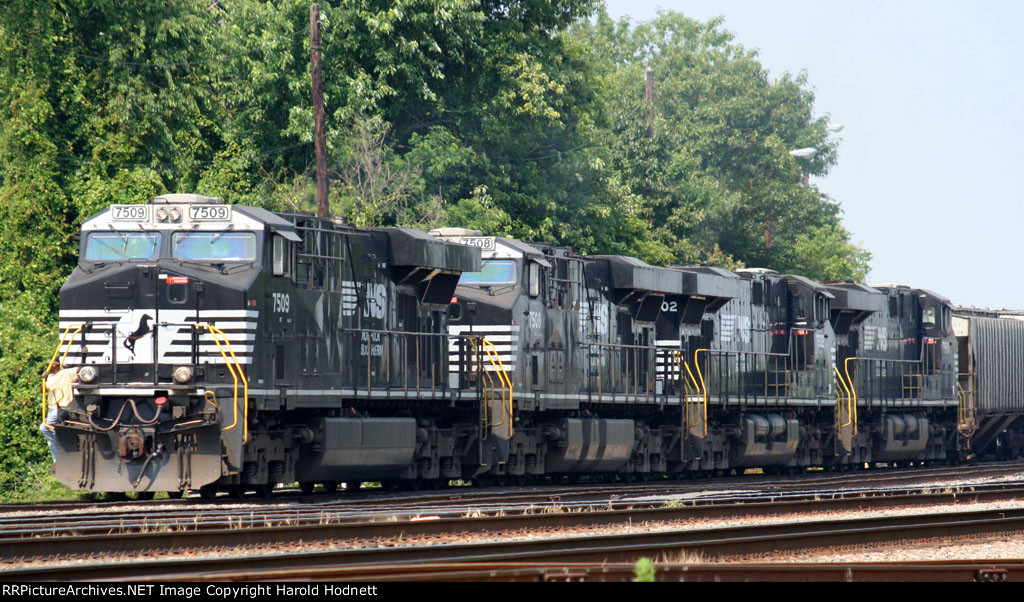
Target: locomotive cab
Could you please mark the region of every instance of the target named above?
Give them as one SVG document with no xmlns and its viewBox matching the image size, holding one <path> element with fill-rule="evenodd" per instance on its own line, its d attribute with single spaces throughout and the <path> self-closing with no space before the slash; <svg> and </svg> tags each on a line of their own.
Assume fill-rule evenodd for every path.
<svg viewBox="0 0 1024 602">
<path fill-rule="evenodd" d="M 458 228 L 442 228 L 430 232 L 434 237 L 481 249 L 481 270 L 462 274 L 449 304 L 449 356 L 450 378 L 464 386 L 476 386 L 482 382 L 495 387 L 507 376 L 514 391 L 525 393 L 557 389 L 564 380 L 564 374 L 575 367 L 575 358 L 570 356 L 564 335 L 566 321 L 576 319 L 570 309 L 578 295 L 579 267 L 569 260 L 568 250 L 549 248 L 545 250 L 509 238 L 484 236 L 481 231 Z M 535 402 L 520 395 L 517 403 L 526 408 Z"/>
<path fill-rule="evenodd" d="M 267 235 L 294 237 L 286 222 L 260 220 L 259 211 L 221 204 L 219 199 L 194 195 L 164 195 L 145 205 L 114 205 L 83 223 L 79 267 L 60 290 L 61 364 L 79 366 L 77 393 L 55 428 L 58 444 L 57 478 L 70 486 L 109 491 L 176 491 L 216 480 L 221 474 L 218 430 L 240 441 L 245 437 L 244 411 L 245 385 L 238 376 L 253 357 L 252 335 L 256 329 L 256 301 L 245 292 L 267 264 Z M 123 465 L 121 473 L 96 469 L 106 462 Z M 81 462 L 60 461 L 60 455 L 85 457 Z"/>
<path fill-rule="evenodd" d="M 827 395 L 831 389 L 832 375 L 832 351 L 835 339 L 830 319 L 830 306 L 835 296 L 824 286 L 801 276 L 787 275 L 785 279 L 790 297 L 790 321 L 789 328 L 792 369 L 794 373 L 794 394 L 802 398 L 810 398 Z"/>
</svg>

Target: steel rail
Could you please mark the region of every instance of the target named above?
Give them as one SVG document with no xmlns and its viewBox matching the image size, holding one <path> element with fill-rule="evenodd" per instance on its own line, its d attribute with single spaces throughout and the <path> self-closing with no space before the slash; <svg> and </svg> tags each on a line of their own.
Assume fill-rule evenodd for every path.
<svg viewBox="0 0 1024 602">
<path fill-rule="evenodd" d="M 6 560 L 89 554 L 139 553 L 172 550 L 193 550 L 218 546 L 274 545 L 319 542 L 432 537 L 461 533 L 497 533 L 524 530 L 550 530 L 568 528 L 588 528 L 729 518 L 740 516 L 777 516 L 818 512 L 878 510 L 884 507 L 924 507 L 942 504 L 1021 499 L 1024 494 L 1024 486 L 991 486 L 970 491 L 921 493 L 895 492 L 878 492 L 874 495 L 840 495 L 819 499 L 821 495 L 788 497 L 767 496 L 758 500 L 681 504 L 623 502 L 588 508 L 568 508 L 563 512 L 550 512 L 550 508 L 538 508 L 488 515 L 481 512 L 468 517 L 466 508 L 424 517 L 420 514 L 357 520 L 314 515 L 306 519 L 269 521 L 259 518 L 191 524 L 150 523 L 147 529 L 133 530 L 124 526 L 87 528 L 73 525 L 59 532 L 49 533 L 42 528 L 7 532 L 0 540 L 0 558 Z"/>
<path fill-rule="evenodd" d="M 1024 560 L 959 560 L 955 561 L 793 563 L 655 563 L 654 580 L 661 582 L 872 582 L 889 581 L 914 582 L 1024 582 Z M 308 581 L 377 582 L 626 582 L 634 579 L 634 563 L 593 563 L 571 562 L 556 563 L 522 562 L 454 562 L 450 563 L 426 563 L 412 567 L 402 564 L 387 564 L 372 566 L 324 566 L 281 570 L 277 569 L 199 573 L 188 576 L 187 581 L 239 581 L 289 579 Z M 174 581 L 178 577 L 170 576 L 167 581 Z"/>
<path fill-rule="evenodd" d="M 844 546 L 859 546 L 935 538 L 963 537 L 1024 531 L 1024 509 L 1005 510 L 801 522 L 797 523 L 560 538 L 437 545 L 424 545 L 233 556 L 133 562 L 77 562 L 71 565 L 10 569 L 0 573 L 5 581 L 95 579 L 98 574 L 107 579 L 124 579 L 165 581 L 177 578 L 193 579 L 200 575 L 213 579 L 242 571 L 251 575 L 258 571 L 278 571 L 281 577 L 308 568 L 364 565 L 368 568 L 388 563 L 406 565 L 411 571 L 423 563 L 444 562 L 632 562 L 640 557 L 671 558 L 673 554 L 699 554 L 705 558 L 751 555 Z"/>
<path fill-rule="evenodd" d="M 844 510 L 898 506 L 915 506 L 1019 499 L 1024 496 L 1024 483 L 1003 483 L 953 488 L 931 487 L 895 489 L 863 489 L 836 491 L 806 491 L 795 493 L 733 493 L 688 499 L 623 499 L 598 502 L 547 500 L 543 502 L 492 504 L 454 504 L 450 502 L 432 506 L 377 508 L 366 510 L 310 506 L 271 510 L 242 510 L 195 513 L 170 512 L 122 513 L 103 516 L 18 516 L 0 519 L 0 544 L 10 540 L 109 534 L 123 536 L 150 531 L 196 532 L 215 529 L 235 530 L 262 526 L 275 528 L 330 524 L 363 524 L 379 522 L 404 523 L 431 513 L 436 519 L 465 520 L 468 513 L 476 514 L 481 521 L 524 515 L 531 516 L 556 510 L 555 514 L 604 512 L 611 516 L 617 513 L 646 514 L 676 510 L 684 516 L 660 520 L 728 517 L 742 511 L 768 514 Z"/>
<path fill-rule="evenodd" d="M 285 502 L 313 502 L 327 507 L 337 500 L 336 505 L 350 507 L 359 505 L 380 507 L 382 503 L 398 502 L 407 508 L 416 503 L 430 505 L 442 500 L 484 503 L 489 502 L 542 501 L 549 498 L 558 498 L 562 501 L 606 500 L 615 495 L 655 495 L 659 491 L 679 493 L 706 490 L 709 485 L 733 488 L 744 487 L 775 488 L 782 491 L 825 485 L 840 486 L 847 483 L 860 486 L 867 480 L 876 485 L 883 483 L 903 483 L 930 479 L 977 478 L 1018 474 L 1024 472 L 1024 462 L 1012 462 L 937 468 L 897 469 L 882 469 L 838 473 L 812 472 L 786 478 L 766 475 L 747 475 L 700 480 L 660 480 L 628 484 L 583 484 L 568 486 L 549 485 L 509 488 L 491 488 L 482 490 L 470 487 L 459 487 L 415 494 L 390 493 L 380 489 L 364 489 L 320 495 L 299 494 L 297 490 L 279 490 L 270 498 L 252 498 L 238 499 L 222 496 L 214 502 L 197 498 L 105 502 L 61 500 L 40 503 L 0 502 L 0 518 L 6 512 L 39 512 L 56 511 L 66 513 L 93 508 L 99 516 L 124 507 L 173 506 L 193 507 L 226 504 L 276 505 Z"/>
</svg>

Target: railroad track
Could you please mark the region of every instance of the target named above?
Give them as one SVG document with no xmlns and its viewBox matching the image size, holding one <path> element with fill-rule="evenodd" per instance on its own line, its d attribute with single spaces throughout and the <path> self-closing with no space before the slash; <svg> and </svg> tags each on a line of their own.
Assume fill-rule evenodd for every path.
<svg viewBox="0 0 1024 602">
<path fill-rule="evenodd" d="M 732 563 L 726 564 L 656 563 L 654 577 L 657 582 L 869 582 L 890 581 L 913 582 L 1024 582 L 1024 561 L 980 561 L 936 561 L 905 563 Z M 635 563 L 589 563 L 573 562 L 551 563 L 529 562 L 455 562 L 451 563 L 426 563 L 412 567 L 401 564 L 350 567 L 344 566 L 312 567 L 281 572 L 274 570 L 238 573 L 227 571 L 194 575 L 191 581 L 240 581 L 290 578 L 294 580 L 385 583 L 390 582 L 612 582 L 632 581 L 635 576 Z"/>
<path fill-rule="evenodd" d="M 684 503 L 622 501 L 592 504 L 507 505 L 490 509 L 461 506 L 427 514 L 417 512 L 396 514 L 326 512 L 316 508 L 246 516 L 225 514 L 215 516 L 169 515 L 158 521 L 149 515 L 133 521 L 125 516 L 77 521 L 55 526 L 52 517 L 26 518 L 4 523 L 0 532 L 0 557 L 6 561 L 101 554 L 131 554 L 261 545 L 294 545 L 318 542 L 342 542 L 428 538 L 454 534 L 507 533 L 519 531 L 548 532 L 559 529 L 580 529 L 648 524 L 653 525 L 744 516 L 776 516 L 903 507 L 926 507 L 944 504 L 987 502 L 1024 498 L 1024 485 L 995 484 L 958 490 L 906 489 L 873 490 L 807 494 L 776 494 L 694 500 Z"/>
<path fill-rule="evenodd" d="M 921 540 L 1024 532 L 1024 509 L 993 510 L 814 521 L 636 533 L 521 540 L 505 539 L 449 545 L 428 545 L 292 552 L 133 562 L 82 562 L 71 565 L 13 569 L 3 572 L 4 581 L 96 579 L 99 574 L 106 579 L 147 581 L 259 579 L 295 578 L 300 575 L 313 579 L 311 571 L 323 579 L 341 579 L 342 571 L 363 570 L 368 574 L 380 566 L 405 567 L 407 577 L 424 565 L 475 562 L 502 563 L 529 562 L 559 563 L 572 562 L 632 562 L 644 556 L 671 561 L 674 556 L 693 555 L 708 559 L 793 551 Z"/>
<path fill-rule="evenodd" d="M 100 515 L 108 515 L 123 508 L 168 507 L 203 508 L 244 503 L 256 508 L 284 503 L 315 503 L 329 508 L 331 504 L 348 508 L 369 507 L 390 511 L 419 506 L 429 507 L 453 501 L 480 504 L 526 503 L 550 501 L 599 501 L 622 497 L 705 494 L 710 486 L 731 490 L 752 489 L 755 496 L 766 491 L 787 492 L 827 488 L 863 487 L 864 481 L 869 479 L 874 488 L 933 480 L 996 478 L 1024 474 L 1024 461 L 935 468 L 899 469 L 880 469 L 839 473 L 813 472 L 787 477 L 752 475 L 695 480 L 662 480 L 643 483 L 621 484 L 578 484 L 567 487 L 559 485 L 483 489 L 460 487 L 416 494 L 404 493 L 390 493 L 378 488 L 367 488 L 339 493 L 303 494 L 297 489 L 278 489 L 270 499 L 253 498 L 237 499 L 222 495 L 213 503 L 195 496 L 181 499 L 139 500 L 108 502 L 64 500 L 41 503 L 0 503 L 0 518 L 9 513 L 41 513 L 56 511 L 62 514 L 95 512 Z"/>
</svg>

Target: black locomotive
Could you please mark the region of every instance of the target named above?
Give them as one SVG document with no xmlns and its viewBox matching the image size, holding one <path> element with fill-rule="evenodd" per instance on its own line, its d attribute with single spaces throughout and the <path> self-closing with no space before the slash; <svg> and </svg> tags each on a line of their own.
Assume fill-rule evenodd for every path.
<svg viewBox="0 0 1024 602">
<path fill-rule="evenodd" d="M 202 491 L 210 495 L 220 487 L 268 492 L 275 483 L 439 476 L 439 465 L 424 466 L 423 458 L 437 459 L 442 439 L 436 429 L 460 401 L 447 386 L 447 307 L 461 272 L 479 270 L 478 253 L 469 247 L 444 243 L 419 231 L 395 228 L 357 230 L 333 220 L 223 204 L 216 199 L 189 195 L 166 195 L 144 205 L 113 206 L 83 223 L 79 266 L 60 291 L 61 343 L 57 355 L 63 365 L 79 367 L 73 402 L 62 409 L 57 426 L 56 476 L 72 488 L 115 492 Z M 461 477 L 460 467 L 446 466 L 446 476 Z"/>
<path fill-rule="evenodd" d="M 266 495 L 277 483 L 299 482 L 305 490 L 373 479 L 389 487 L 439 486 L 455 479 L 500 483 L 595 474 L 607 479 L 718 472 L 755 466 L 775 471 L 966 459 L 995 439 L 1006 456 L 1016 452 L 1006 428 L 1020 417 L 1024 388 L 1013 362 L 996 357 L 1008 344 L 1024 342 L 1024 323 L 1005 316 L 957 317 L 957 333 L 950 302 L 923 289 L 820 282 L 764 270 L 727 271 L 705 266 L 654 267 L 624 256 L 580 256 L 567 249 L 460 230 L 355 229 L 336 220 L 229 205 L 194 195 L 166 195 L 144 205 L 116 205 L 83 223 L 80 264 L 61 291 L 61 340 L 53 363 L 78 371 L 72 400 L 58 412 L 56 475 L 71 488 L 112 492 L 255 491 Z"/>
</svg>

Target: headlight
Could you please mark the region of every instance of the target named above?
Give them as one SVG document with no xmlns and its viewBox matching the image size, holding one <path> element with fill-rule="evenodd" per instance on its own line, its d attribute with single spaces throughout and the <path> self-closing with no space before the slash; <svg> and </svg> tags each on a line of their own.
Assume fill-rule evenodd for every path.
<svg viewBox="0 0 1024 602">
<path fill-rule="evenodd" d="M 173 373 L 173 377 L 175 381 L 182 384 L 186 383 L 191 379 L 193 374 L 191 368 L 186 366 L 182 366 L 175 369 Z"/>
<path fill-rule="evenodd" d="M 92 366 L 84 366 L 79 369 L 78 373 L 78 377 L 81 382 L 86 383 L 90 383 L 96 380 L 98 373 L 97 369 Z"/>
<path fill-rule="evenodd" d="M 157 210 L 156 214 L 157 220 L 162 222 L 166 221 L 168 217 L 168 213 L 165 209 L 161 208 L 161 209 Z"/>
</svg>

